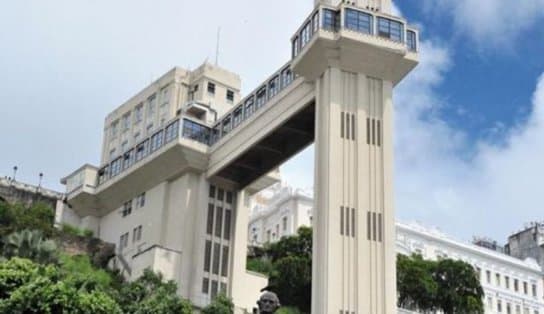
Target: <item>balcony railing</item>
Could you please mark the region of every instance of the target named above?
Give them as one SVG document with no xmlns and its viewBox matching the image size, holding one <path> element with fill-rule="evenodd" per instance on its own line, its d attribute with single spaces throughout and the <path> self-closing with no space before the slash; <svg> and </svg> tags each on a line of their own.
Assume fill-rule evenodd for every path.
<svg viewBox="0 0 544 314">
<path fill-rule="evenodd" d="M 405 21 L 388 15 L 381 14 L 377 12 L 350 6 L 342 5 L 338 8 L 326 6 L 321 6 L 312 12 L 292 38 L 292 58 L 297 57 L 304 48 L 318 32 L 320 30 L 332 32 L 337 32 L 340 30 L 347 30 L 359 33 L 382 38 L 399 43 L 404 44 L 409 51 L 417 52 L 418 46 L 417 32 L 407 26 Z"/>
</svg>

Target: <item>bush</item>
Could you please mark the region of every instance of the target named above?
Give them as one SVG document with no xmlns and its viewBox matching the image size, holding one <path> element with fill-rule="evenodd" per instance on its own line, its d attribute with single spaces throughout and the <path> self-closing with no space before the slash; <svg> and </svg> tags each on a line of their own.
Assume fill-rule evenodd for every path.
<svg viewBox="0 0 544 314">
<path fill-rule="evenodd" d="M 214 299 L 210 305 L 203 309 L 202 313 L 205 314 L 232 314 L 234 311 L 234 305 L 230 299 L 228 298 L 223 294 L 218 294 Z"/>
<path fill-rule="evenodd" d="M 89 238 L 93 236 L 93 231 L 88 229 L 82 229 L 69 224 L 65 223 L 61 225 L 61 229 L 63 233 L 75 236 L 85 237 Z"/>
</svg>

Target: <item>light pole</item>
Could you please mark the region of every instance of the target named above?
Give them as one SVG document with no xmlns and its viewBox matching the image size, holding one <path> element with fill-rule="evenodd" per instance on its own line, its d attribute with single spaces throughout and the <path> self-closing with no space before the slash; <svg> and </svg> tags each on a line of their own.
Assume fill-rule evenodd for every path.
<svg viewBox="0 0 544 314">
<path fill-rule="evenodd" d="M 13 168 L 13 176 L 12 180 L 15 181 L 16 179 L 16 175 L 18 168 L 19 167 L 15 166 Z"/>
<path fill-rule="evenodd" d="M 43 173 L 40 172 L 39 175 L 39 181 L 38 188 L 42 187 L 41 186 L 42 181 L 43 177 Z"/>
</svg>

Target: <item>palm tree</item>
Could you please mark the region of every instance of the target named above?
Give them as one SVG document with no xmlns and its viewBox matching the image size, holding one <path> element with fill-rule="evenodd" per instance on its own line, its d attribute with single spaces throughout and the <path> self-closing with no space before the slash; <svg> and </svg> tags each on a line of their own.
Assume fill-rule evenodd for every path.
<svg viewBox="0 0 544 314">
<path fill-rule="evenodd" d="M 33 230 L 25 230 L 12 233 L 5 238 L 4 243 L 4 254 L 8 259 L 15 256 L 23 258 L 27 258 L 39 263 L 47 264 L 56 262 L 57 258 L 57 244 L 52 240 L 45 239 L 41 231 Z"/>
</svg>

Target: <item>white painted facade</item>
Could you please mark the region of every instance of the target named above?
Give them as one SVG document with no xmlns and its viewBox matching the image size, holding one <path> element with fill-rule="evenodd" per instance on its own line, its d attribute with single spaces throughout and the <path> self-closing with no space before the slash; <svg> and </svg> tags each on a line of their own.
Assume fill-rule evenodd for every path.
<svg viewBox="0 0 544 314">
<path fill-rule="evenodd" d="M 278 166 L 313 142 L 316 146 L 314 232 L 314 253 L 312 297 L 312 313 L 364 313 L 389 314 L 395 312 L 395 297 L 388 291 L 395 291 L 395 246 L 392 168 L 393 89 L 418 63 L 418 32 L 403 19 L 390 15 L 391 0 L 319 1 L 292 39 L 293 58 L 242 99 L 239 95 L 240 78 L 235 74 L 207 63 L 194 72 L 176 67 L 106 116 L 100 167 L 85 165 L 62 180 L 67 187 L 67 205 L 57 216 L 61 223 L 66 222 L 90 229 L 101 238 L 118 244 L 116 264 L 133 280 L 145 267 L 160 270 L 179 283 L 180 293 L 199 307 L 205 306 L 220 290 L 232 297 L 238 312 L 251 311 L 259 294 L 257 287 L 266 287 L 267 279 L 246 271 L 246 258 L 250 196 L 279 181 Z M 289 223 L 278 225 L 279 217 L 268 217 L 275 225 L 275 238 L 288 231 Z M 308 203 L 299 205 L 308 211 Z"/>
<path fill-rule="evenodd" d="M 532 259 L 521 260 L 486 248 L 454 239 L 436 229 L 424 227 L 416 223 L 404 223 L 396 222 L 396 252 L 404 255 L 419 254 L 426 259 L 435 260 L 439 258 L 449 258 L 466 261 L 480 271 L 480 281 L 485 293 L 484 303 L 485 313 L 536 314 L 544 313 L 544 297 L 543 274 L 539 265 Z M 306 210 L 312 206 L 313 200 L 301 191 L 283 186 L 279 188 L 272 188 L 264 192 L 258 197 L 266 200 L 265 204 L 254 206 L 248 229 L 248 243 L 258 245 L 268 242 L 275 242 L 280 239 L 272 237 L 270 241 L 261 237 L 259 230 L 273 230 L 284 219 L 297 223 L 292 225 L 280 236 L 288 236 L 295 235 L 298 228 L 302 226 L 311 226 L 312 211 Z M 303 203 L 297 202 L 300 192 L 306 197 Z M 256 235 L 258 241 L 252 241 Z M 301 219 L 300 215 L 307 216 Z"/>
</svg>

